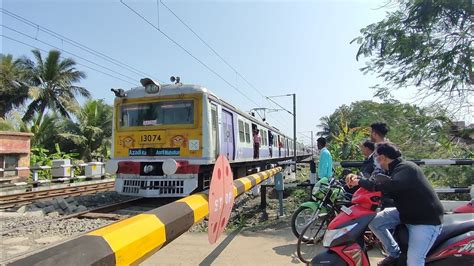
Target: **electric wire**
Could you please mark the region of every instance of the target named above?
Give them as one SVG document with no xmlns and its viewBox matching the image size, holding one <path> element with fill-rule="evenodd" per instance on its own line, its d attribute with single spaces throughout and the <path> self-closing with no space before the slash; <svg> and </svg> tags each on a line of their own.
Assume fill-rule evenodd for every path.
<svg viewBox="0 0 474 266">
<path fill-rule="evenodd" d="M 157 27 L 134 9 L 128 5 L 122 0 L 120 0 L 121 3 L 144 21 L 159 32 L 164 36 L 170 41 L 180 48 L 190 56 L 215 75 L 223 81 L 232 88 L 238 92 L 247 99 L 258 106 L 259 104 L 257 103 L 252 99 L 235 86 L 206 64 L 190 52 L 180 44 L 172 38 L 169 36 L 163 31 Z"/>
<path fill-rule="evenodd" d="M 109 68 L 96 63 L 90 60 L 58 47 L 43 41 L 37 38 L 35 38 L 29 35 L 17 30 L 5 25 L 1 24 L 0 25 L 1 27 L 5 28 L 24 36 L 51 47 L 58 50 L 71 55 L 92 64 L 105 69 L 109 71 L 124 77 L 132 81 L 136 80 L 133 78 L 120 73 Z M 138 84 L 134 83 L 121 79 L 122 80 L 134 85 Z"/>
<path fill-rule="evenodd" d="M 229 63 L 209 44 L 198 34 L 185 22 L 170 8 L 162 1 L 160 0 L 159 1 L 167 10 L 191 32 L 207 47 L 224 63 L 231 69 L 239 76 L 251 87 L 261 96 L 266 100 L 266 96 L 249 81 L 238 71 Z"/>
<path fill-rule="evenodd" d="M 163 84 L 163 82 L 152 75 L 148 74 L 120 61 L 80 43 L 62 35 L 54 31 L 44 27 L 21 16 L 5 9 L 0 7 L 0 12 L 1 12 L 36 29 L 37 29 L 37 34 L 39 30 L 62 41 L 70 44 L 76 47 L 113 64 L 136 74 L 142 76 L 150 77 L 159 81 Z M 35 39 L 38 39 L 36 34 Z"/>
<path fill-rule="evenodd" d="M 24 42 L 11 37 L 3 34 L 0 34 L 0 37 L 2 37 L 10 40 L 24 45 L 47 53 L 48 51 Z M 110 74 L 94 68 L 84 64 L 77 62 L 75 63 L 78 65 L 80 65 L 87 68 L 92 70 L 103 74 L 113 78 L 121 80 L 130 84 L 134 85 L 136 85 L 120 78 Z M 66 58 L 62 56 L 61 56 L 60 57 L 64 59 Z"/>
</svg>

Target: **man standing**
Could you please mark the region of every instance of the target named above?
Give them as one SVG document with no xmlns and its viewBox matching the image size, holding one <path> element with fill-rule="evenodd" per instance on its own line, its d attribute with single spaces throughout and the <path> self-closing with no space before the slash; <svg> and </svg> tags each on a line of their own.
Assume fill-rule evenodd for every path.
<svg viewBox="0 0 474 266">
<path fill-rule="evenodd" d="M 404 224 L 408 227 L 409 235 L 407 258 L 407 265 L 414 266 L 420 266 L 424 265 L 427 253 L 433 244 L 440 232 L 443 218 L 443 207 L 436 193 L 424 175 L 420 167 L 412 162 L 406 161 L 401 158 L 401 154 L 397 147 L 390 143 L 384 142 L 376 145 L 375 151 L 376 159 L 383 169 L 387 171 L 391 178 L 385 182 L 379 183 L 369 179 L 362 178 L 352 174 L 347 177 L 346 181 L 350 187 L 358 185 L 371 191 L 381 191 L 391 196 L 394 200 L 395 208 L 387 208 L 377 214 L 373 221 L 368 226 L 381 242 L 389 255 L 382 261 L 377 265 L 394 265 L 400 254 L 400 249 L 389 230 L 394 228 L 399 224 Z"/>
<path fill-rule="evenodd" d="M 371 139 L 375 144 L 387 141 L 385 138 L 386 134 L 390 131 L 386 123 L 378 122 L 375 123 L 371 124 L 371 133 L 370 135 Z M 374 160 L 374 169 L 372 173 L 372 174 L 383 173 L 384 171 L 378 163 L 377 160 Z"/>
<path fill-rule="evenodd" d="M 327 178 L 328 180 L 332 177 L 333 173 L 333 164 L 332 157 L 329 151 L 326 147 L 326 139 L 323 137 L 321 137 L 317 139 L 317 146 L 320 151 L 320 154 L 318 168 L 318 179 L 320 180 L 323 178 Z"/>
<path fill-rule="evenodd" d="M 260 136 L 259 131 L 258 129 L 254 129 L 253 133 L 254 149 L 254 159 L 259 159 L 259 153 L 261 141 L 261 137 Z"/>
</svg>

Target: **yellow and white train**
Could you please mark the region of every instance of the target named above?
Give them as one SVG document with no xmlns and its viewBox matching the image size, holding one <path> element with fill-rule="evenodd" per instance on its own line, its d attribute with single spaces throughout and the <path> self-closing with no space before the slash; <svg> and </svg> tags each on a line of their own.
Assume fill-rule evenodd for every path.
<svg viewBox="0 0 474 266">
<path fill-rule="evenodd" d="M 292 159 L 294 155 L 293 140 L 275 128 L 236 108 L 202 86 L 177 83 L 161 85 L 149 79 L 141 79 L 142 86 L 127 91 L 113 90 L 116 94 L 114 108 L 112 157 L 107 164 L 107 172 L 116 174 L 116 191 L 121 194 L 148 197 L 179 197 L 188 195 L 194 192 L 206 189 L 209 185 L 215 160 L 221 153 L 228 157 L 235 177 L 246 175 L 249 169 L 267 169 L 280 161 Z M 258 129 L 262 143 L 258 151 L 254 149 L 252 131 Z M 303 145 L 297 143 L 297 157 L 308 156 L 308 152 Z"/>
</svg>

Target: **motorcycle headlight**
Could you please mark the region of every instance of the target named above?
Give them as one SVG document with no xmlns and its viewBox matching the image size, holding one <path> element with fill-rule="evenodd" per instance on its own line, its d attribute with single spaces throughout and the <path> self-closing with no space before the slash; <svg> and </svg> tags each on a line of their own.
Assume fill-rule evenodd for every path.
<svg viewBox="0 0 474 266">
<path fill-rule="evenodd" d="M 354 223 L 345 227 L 332 230 L 326 230 L 323 240 L 323 246 L 326 247 L 330 247 L 332 242 L 345 234 L 354 228 L 357 224 L 358 223 Z"/>
</svg>

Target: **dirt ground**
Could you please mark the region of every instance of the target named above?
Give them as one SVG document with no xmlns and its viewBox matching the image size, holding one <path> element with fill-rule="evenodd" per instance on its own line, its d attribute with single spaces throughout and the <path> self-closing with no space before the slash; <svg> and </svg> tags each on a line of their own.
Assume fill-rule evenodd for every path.
<svg viewBox="0 0 474 266">
<path fill-rule="evenodd" d="M 227 233 L 221 236 L 217 243 L 211 245 L 208 241 L 207 233 L 201 232 L 189 232 L 184 234 L 167 246 L 160 250 L 139 265 L 145 266 L 158 265 L 272 265 L 303 265 L 296 253 L 296 244 L 297 240 L 291 232 L 287 217 L 281 221 L 269 226 L 236 230 L 231 233 Z M 376 265 L 376 262 L 382 259 L 382 255 L 376 249 L 369 252 L 372 265 Z M 315 252 L 323 247 L 317 246 Z"/>
</svg>

